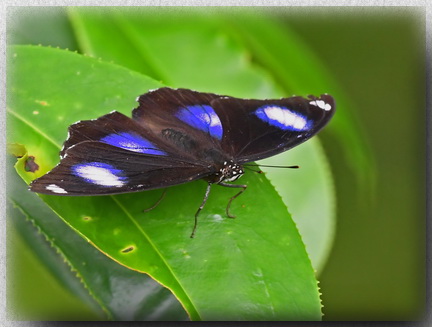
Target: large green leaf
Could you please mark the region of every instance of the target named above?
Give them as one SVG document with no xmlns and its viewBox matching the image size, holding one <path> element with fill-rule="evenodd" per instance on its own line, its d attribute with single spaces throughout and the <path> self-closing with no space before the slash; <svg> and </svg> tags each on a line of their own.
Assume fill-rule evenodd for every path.
<svg viewBox="0 0 432 327">
<path fill-rule="evenodd" d="M 261 164 L 278 165 L 295 164 L 301 167 L 295 171 L 288 171 L 281 169 L 268 169 L 266 176 L 276 188 L 283 199 L 291 204 L 289 211 L 295 221 L 314 267 L 319 272 L 323 267 L 330 252 L 335 231 L 335 209 L 334 188 L 331 182 L 332 178 L 324 153 L 318 140 L 313 139 L 283 154 L 259 161 Z M 327 181 L 320 183 L 316 181 Z"/>
<path fill-rule="evenodd" d="M 223 214 L 227 199 L 232 194 L 225 189 L 215 187 L 200 220 L 197 237 L 193 240 L 188 237 L 193 223 L 192 216 L 201 199 L 206 184 L 197 182 L 171 188 L 163 204 L 148 214 L 141 211 L 156 200 L 161 191 L 103 197 L 75 197 L 41 196 L 44 201 L 71 227 L 112 259 L 131 269 L 148 274 L 172 291 L 185 308 L 192 319 L 295 320 L 315 320 L 321 317 L 319 296 L 312 268 L 299 235 L 282 202 L 267 180 L 260 175 L 251 174 L 244 179 L 250 186 L 247 192 L 233 204 L 232 209 L 238 216 L 236 220 L 224 219 Z M 128 113 L 133 106 L 136 95 L 159 86 L 156 82 L 126 69 L 62 50 L 38 47 L 19 46 L 11 48 L 10 57 L 11 79 L 9 85 L 8 112 L 11 117 L 9 141 L 24 144 L 41 168 L 36 173 L 26 172 L 22 166 L 16 169 L 28 181 L 52 168 L 58 159 L 56 154 L 64 139 L 67 126 L 77 120 L 94 118 L 114 109 Z"/>
<path fill-rule="evenodd" d="M 250 64 L 249 52 L 231 37 L 236 32 L 226 28 L 226 21 L 221 17 L 232 17 L 225 12 L 178 8 L 144 8 L 129 10 L 90 8 L 74 8 L 69 11 L 81 49 L 84 53 L 110 60 L 141 72 L 148 73 L 170 85 L 243 97 L 264 98 L 274 98 L 282 95 L 270 76 L 258 67 Z M 298 150 L 288 152 L 262 162 L 269 164 L 299 164 L 304 168 L 297 172 L 268 169 L 267 175 L 291 211 L 305 243 L 314 268 L 319 271 L 324 264 L 332 243 L 334 232 L 334 194 L 331 175 L 324 155 L 318 141 L 304 143 Z M 290 51 L 285 55 L 292 56 L 305 47 L 298 41 L 289 43 Z M 302 75 L 298 74 L 292 77 L 293 85 L 302 84 L 304 95 L 312 91 L 305 87 Z M 326 89 L 325 83 L 321 81 L 321 88 L 313 87 L 318 94 Z M 258 23 L 275 25 L 263 16 Z M 280 35 L 279 42 L 284 44 L 284 36 Z M 320 194 L 311 199 L 310 194 Z"/>
<path fill-rule="evenodd" d="M 25 242 L 35 251 L 37 256 L 61 282 L 70 292 L 76 295 L 87 303 L 99 317 L 118 320 L 187 320 L 187 316 L 183 308 L 170 291 L 162 287 L 147 275 L 123 267 L 107 257 L 87 242 L 66 224 L 34 193 L 28 192 L 26 183 L 15 173 L 8 171 L 8 198 L 11 205 L 8 210 L 8 215 L 16 228 L 25 238 Z M 16 127 L 23 123 L 10 116 L 9 124 Z M 26 154 L 16 163 L 18 167 L 25 164 Z M 71 319 L 82 319 L 82 313 L 80 315 Z M 27 316 L 19 318 L 27 320 Z M 23 302 L 22 298 L 18 301 Z M 41 317 L 46 319 L 50 317 Z"/>
<path fill-rule="evenodd" d="M 82 8 L 69 9 L 72 24 L 75 28 L 78 42 L 84 53 L 112 61 L 143 73 L 154 72 L 151 76 L 166 85 L 242 97 L 274 97 L 282 94 L 267 74 L 257 67 L 250 65 L 246 51 L 237 43 L 219 30 L 218 24 L 204 16 L 179 8 L 175 11 L 149 7 L 131 8 Z M 136 61 L 140 62 L 141 66 L 137 68 Z"/>
</svg>

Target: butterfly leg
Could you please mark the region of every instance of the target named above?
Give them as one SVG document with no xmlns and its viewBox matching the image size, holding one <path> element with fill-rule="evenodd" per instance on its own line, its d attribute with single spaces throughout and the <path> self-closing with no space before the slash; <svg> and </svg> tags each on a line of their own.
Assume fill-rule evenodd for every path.
<svg viewBox="0 0 432 327">
<path fill-rule="evenodd" d="M 148 212 L 152 210 L 158 206 L 165 196 L 167 191 L 167 189 L 164 189 L 163 193 L 162 194 L 158 200 L 150 207 L 146 209 L 143 210 L 143 212 Z"/>
<path fill-rule="evenodd" d="M 208 183 L 206 191 L 202 202 L 195 215 L 195 221 L 192 233 L 191 232 L 190 238 L 193 238 L 195 234 L 197 226 L 198 218 L 198 216 L 200 212 L 204 207 L 209 195 L 211 187 L 211 183 Z"/>
<path fill-rule="evenodd" d="M 226 183 L 220 182 L 219 185 L 227 187 L 236 188 L 242 188 L 242 190 L 232 197 L 230 199 L 227 205 L 226 209 L 226 213 L 229 218 L 234 218 L 237 216 L 230 214 L 229 210 L 232 202 L 235 199 L 245 191 L 247 187 L 247 185 L 228 184 Z"/>
</svg>

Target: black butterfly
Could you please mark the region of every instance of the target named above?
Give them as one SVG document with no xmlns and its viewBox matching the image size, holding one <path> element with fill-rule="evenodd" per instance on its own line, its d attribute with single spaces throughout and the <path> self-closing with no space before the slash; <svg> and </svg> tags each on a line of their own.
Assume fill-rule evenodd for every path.
<svg viewBox="0 0 432 327">
<path fill-rule="evenodd" d="M 39 193 L 75 196 L 116 194 L 163 188 L 204 178 L 208 185 L 203 202 L 195 215 L 195 223 L 191 238 L 195 232 L 198 214 L 207 200 L 211 185 L 215 183 L 227 187 L 242 188 L 240 192 L 230 199 L 226 211 L 228 216 L 233 217 L 229 212 L 230 203 L 246 189 L 247 185 L 227 184 L 244 175 L 243 164 L 272 156 L 287 150 L 309 139 L 328 123 L 335 110 L 334 100 L 330 95 L 312 96 L 305 98 L 298 96 L 276 100 L 257 100 L 243 99 L 182 89 L 161 88 L 142 95 L 138 98 L 139 106 L 133 110 L 132 119 L 115 111 L 94 120 L 80 121 L 69 127 L 69 135 L 61 151 L 61 161 L 54 169 L 31 183 L 30 190 Z"/>
</svg>

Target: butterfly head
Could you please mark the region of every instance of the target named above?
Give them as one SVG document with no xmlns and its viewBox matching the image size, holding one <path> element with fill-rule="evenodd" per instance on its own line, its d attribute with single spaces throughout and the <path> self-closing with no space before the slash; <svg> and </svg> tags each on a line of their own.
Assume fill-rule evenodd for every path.
<svg viewBox="0 0 432 327">
<path fill-rule="evenodd" d="M 225 161 L 222 167 L 219 171 L 218 175 L 219 179 L 217 182 L 232 182 L 236 180 L 241 177 L 244 173 L 243 167 L 242 166 L 235 163 L 231 160 L 232 161 Z"/>
</svg>

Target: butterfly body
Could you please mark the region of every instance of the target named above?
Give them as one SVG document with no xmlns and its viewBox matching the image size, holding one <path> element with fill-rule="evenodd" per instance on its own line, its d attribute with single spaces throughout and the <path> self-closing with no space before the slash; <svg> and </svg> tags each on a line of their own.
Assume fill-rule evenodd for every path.
<svg viewBox="0 0 432 327">
<path fill-rule="evenodd" d="M 139 106 L 132 111 L 132 119 L 116 111 L 93 120 L 79 121 L 69 127 L 69 135 L 60 153 L 61 161 L 54 169 L 31 183 L 30 190 L 39 193 L 74 196 L 103 195 L 124 193 L 163 188 L 200 179 L 204 179 L 210 185 L 215 183 L 223 186 L 243 188 L 242 192 L 247 186 L 228 183 L 236 180 L 244 174 L 243 164 L 269 157 L 287 150 L 305 141 L 317 133 L 330 120 L 334 112 L 334 99 L 328 95 L 265 100 L 242 99 L 182 89 L 161 88 L 142 95 L 138 98 Z"/>
</svg>

